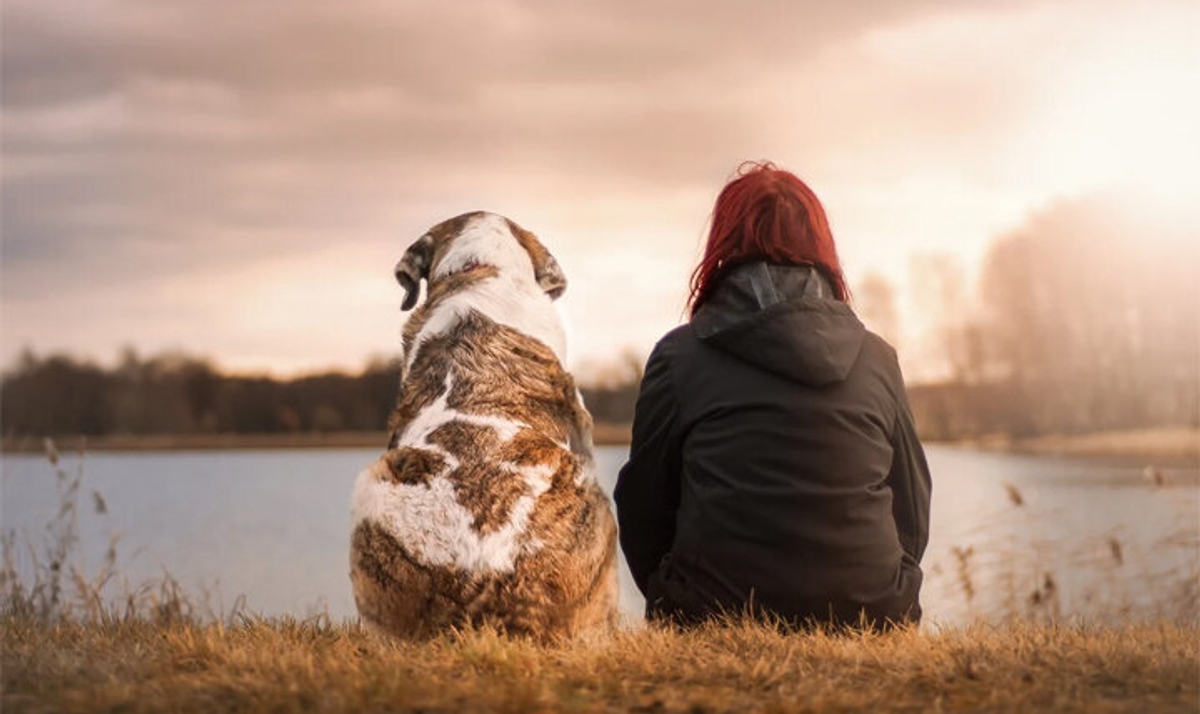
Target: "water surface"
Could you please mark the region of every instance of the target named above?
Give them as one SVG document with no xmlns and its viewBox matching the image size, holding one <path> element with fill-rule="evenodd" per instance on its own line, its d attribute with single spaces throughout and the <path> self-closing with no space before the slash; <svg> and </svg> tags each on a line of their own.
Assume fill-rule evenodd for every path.
<svg viewBox="0 0 1200 714">
<path fill-rule="evenodd" d="M 1162 487 L 1145 478 L 1140 464 L 991 453 L 934 445 L 927 450 L 934 481 L 930 545 L 924 563 L 927 575 L 923 598 L 928 621 L 954 625 L 978 618 L 996 619 L 1011 613 L 1064 618 L 1178 617 L 1197 614 L 1197 576 L 1200 571 L 1200 479 L 1195 468 L 1164 468 Z M 119 568 L 132 586 L 169 572 L 191 593 L 208 592 L 213 609 L 229 608 L 237 595 L 244 595 L 250 610 L 267 615 L 327 613 L 336 620 L 355 616 L 348 576 L 349 497 L 356 474 L 379 455 L 377 450 L 297 450 L 87 454 L 84 458 L 64 456 L 59 467 L 84 473 L 79 521 L 85 565 L 95 571 L 112 536 L 118 536 Z M 5 455 L 2 460 L 3 528 L 37 545 L 58 509 L 54 471 L 43 456 Z M 602 447 L 597 454 L 600 481 L 610 491 L 626 452 L 622 447 Z M 621 563 L 621 607 L 631 618 L 639 617 L 644 603 Z M 107 513 L 96 514 L 93 491 L 102 495 Z M 19 567 L 29 568 L 29 554 L 19 551 Z"/>
</svg>

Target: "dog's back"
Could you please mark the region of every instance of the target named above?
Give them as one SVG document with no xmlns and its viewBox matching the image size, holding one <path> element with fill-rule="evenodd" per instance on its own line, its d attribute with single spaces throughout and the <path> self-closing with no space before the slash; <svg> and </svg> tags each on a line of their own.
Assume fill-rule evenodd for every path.
<svg viewBox="0 0 1200 714">
<path fill-rule="evenodd" d="M 425 329 L 452 299 L 469 306 L 473 292 L 494 273 L 478 269 L 473 280 L 452 274 L 453 287 L 431 281 L 430 296 L 406 328 L 406 367 L 387 454 L 359 476 L 354 495 L 351 576 L 361 617 L 393 635 L 420 636 L 463 624 L 493 624 L 512 632 L 544 637 L 573 634 L 612 622 L 616 604 L 616 529 L 606 497 L 595 481 L 591 462 L 590 421 L 570 375 L 549 345 L 479 310 L 456 308 L 452 326 L 432 333 Z"/>
</svg>

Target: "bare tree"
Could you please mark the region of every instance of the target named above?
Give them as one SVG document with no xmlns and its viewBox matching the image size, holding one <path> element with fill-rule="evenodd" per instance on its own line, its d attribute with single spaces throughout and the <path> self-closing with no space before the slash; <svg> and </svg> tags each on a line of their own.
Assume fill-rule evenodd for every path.
<svg viewBox="0 0 1200 714">
<path fill-rule="evenodd" d="M 914 301 L 929 324 L 926 341 L 932 348 L 933 357 L 945 365 L 950 380 L 959 383 L 975 383 L 981 379 L 985 371 L 985 355 L 979 327 L 974 318 L 974 306 L 967 288 L 961 261 L 948 253 L 925 253 L 913 257 L 910 262 L 910 270 Z"/>
<path fill-rule="evenodd" d="M 1200 303 L 1196 298 L 1196 280 L 1200 273 L 1200 241 L 1183 235 L 1173 238 L 1150 226 L 1149 217 L 1129 212 L 1110 196 L 1059 203 L 1030 218 L 1023 226 L 995 242 L 983 266 L 981 292 L 986 311 L 986 349 L 1007 383 L 1022 396 L 1022 406 L 1037 431 L 1076 431 L 1173 423 L 1194 423 L 1200 376 Z"/>
<path fill-rule="evenodd" d="M 857 313 L 867 327 L 881 336 L 894 346 L 898 346 L 899 334 L 899 318 L 895 301 L 895 290 L 891 282 L 878 272 L 869 272 L 862 279 L 854 291 L 854 302 Z"/>
</svg>

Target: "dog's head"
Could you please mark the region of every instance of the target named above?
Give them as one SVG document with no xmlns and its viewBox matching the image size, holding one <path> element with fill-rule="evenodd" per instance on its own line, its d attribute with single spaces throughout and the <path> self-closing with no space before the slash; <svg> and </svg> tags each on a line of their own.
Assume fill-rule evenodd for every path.
<svg viewBox="0 0 1200 714">
<path fill-rule="evenodd" d="M 532 281 L 553 300 L 559 298 L 566 289 L 566 278 L 556 260 L 535 236 L 507 218 L 496 214 L 480 211 L 461 215 L 436 225 L 410 246 L 395 268 L 395 277 L 406 293 L 402 305 L 403 311 L 413 308 L 418 300 L 420 281 L 424 278 L 430 286 L 447 277 L 464 271 L 487 267 L 511 279 Z"/>
</svg>

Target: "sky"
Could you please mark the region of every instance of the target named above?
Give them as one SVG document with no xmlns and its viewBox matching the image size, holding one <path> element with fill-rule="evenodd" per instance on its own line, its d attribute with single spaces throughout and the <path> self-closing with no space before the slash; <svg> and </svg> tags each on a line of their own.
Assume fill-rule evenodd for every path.
<svg viewBox="0 0 1200 714">
<path fill-rule="evenodd" d="M 403 315 L 391 270 L 409 243 L 442 219 L 478 208 L 502 213 L 539 235 L 571 281 L 560 306 L 569 326 L 571 366 L 588 372 L 628 351 L 641 355 L 682 318 L 688 275 L 698 258 L 713 200 L 742 160 L 769 159 L 801 176 L 825 202 L 851 288 L 873 273 L 896 287 L 901 318 L 897 341 L 907 373 L 922 374 L 920 337 L 932 318 L 917 297 L 913 266 L 936 255 L 961 267 L 970 285 L 991 242 L 1058 201 L 1130 188 L 1168 206 L 1196 201 L 1200 162 L 1200 3 L 1047 0 L 842 2 L 675 0 L 409 2 L 264 0 L 227 4 L 195 0 L 3 0 L 0 365 L 12 365 L 22 350 L 70 353 L 110 364 L 127 345 L 146 355 L 170 349 L 210 357 L 225 369 L 290 375 L 328 368 L 356 369 L 369 357 L 397 354 Z"/>
</svg>

